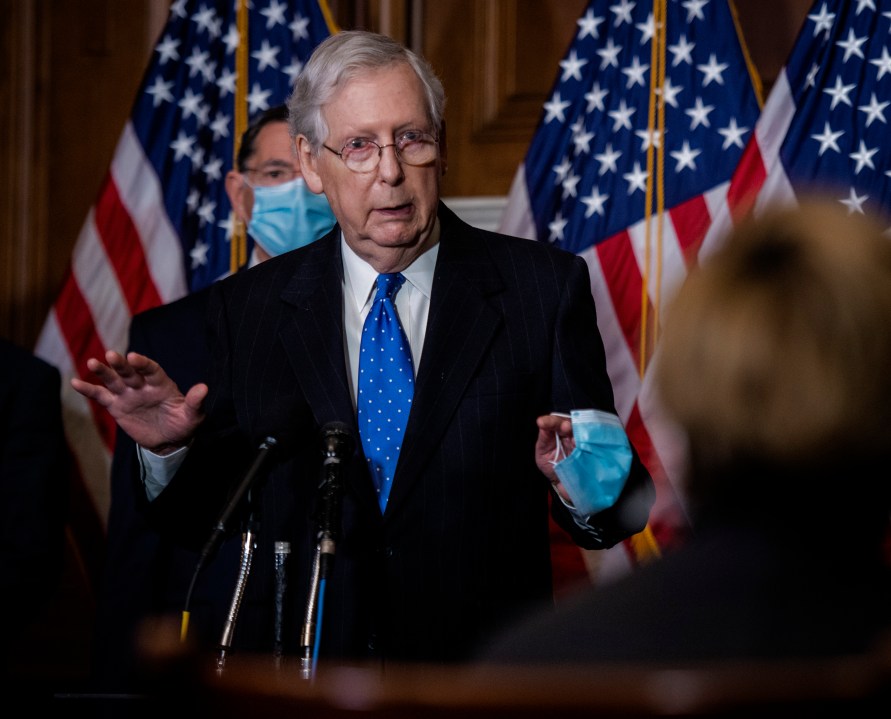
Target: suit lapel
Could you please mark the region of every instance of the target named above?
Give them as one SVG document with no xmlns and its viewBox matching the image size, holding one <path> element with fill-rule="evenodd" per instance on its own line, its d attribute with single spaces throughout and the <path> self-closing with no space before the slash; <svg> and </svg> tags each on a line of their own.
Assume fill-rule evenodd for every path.
<svg viewBox="0 0 891 719">
<path fill-rule="evenodd" d="M 320 427 L 331 421 L 343 422 L 351 428 L 358 447 L 360 443 L 348 378 L 343 337 L 343 277 L 339 227 L 335 231 L 309 246 L 309 257 L 300 263 L 281 295 L 287 317 L 281 323 L 280 338 L 297 381 Z M 377 509 L 377 503 L 367 471 L 350 472 L 355 481 L 353 491 L 363 502 Z"/>
<path fill-rule="evenodd" d="M 503 282 L 475 229 L 460 220 L 443 205 L 440 210 L 442 229 L 422 358 L 417 377 L 415 396 L 390 499 L 386 511 L 388 515 L 399 507 L 438 446 L 472 377 L 481 363 L 502 320 L 501 312 L 490 299 L 503 290 Z M 357 424 L 349 386 L 343 341 L 343 274 L 338 227 L 332 233 L 307 247 L 309 256 L 300 262 L 281 295 L 288 316 L 282 323 L 280 337 L 296 377 L 319 425 L 332 421 L 346 422 L 352 429 L 362 458 Z M 378 508 L 369 472 L 350 472 L 356 482 L 352 489 L 364 504 Z"/>
<path fill-rule="evenodd" d="M 486 353 L 502 319 L 500 311 L 488 299 L 503 290 L 503 281 L 488 255 L 481 240 L 475 237 L 476 230 L 461 221 L 443 205 L 440 211 L 442 229 L 424 346 L 416 384 L 415 395 L 392 490 L 386 510 L 388 515 L 399 506 L 437 448 L 468 384 Z"/>
<path fill-rule="evenodd" d="M 343 350 L 342 289 L 342 267 L 340 257 L 339 241 L 329 236 L 311 246 L 315 250 L 306 261 L 299 264 L 293 276 L 281 293 L 281 299 L 289 308 L 286 318 L 281 324 L 280 338 L 303 391 L 316 414 L 326 414 L 319 421 L 346 421 L 352 411 Z M 338 411 L 345 416 L 327 417 L 329 411 Z"/>
</svg>

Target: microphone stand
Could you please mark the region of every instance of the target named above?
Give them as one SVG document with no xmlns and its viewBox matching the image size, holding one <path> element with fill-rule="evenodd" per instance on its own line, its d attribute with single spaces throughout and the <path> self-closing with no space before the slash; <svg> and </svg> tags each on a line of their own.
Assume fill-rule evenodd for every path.
<svg viewBox="0 0 891 719">
<path fill-rule="evenodd" d="M 283 626 L 284 600 L 286 588 L 286 561 L 290 552 L 290 542 L 284 541 L 276 541 L 274 546 L 275 556 L 275 587 L 274 610 L 274 632 L 273 655 L 276 668 L 280 669 L 283 652 Z"/>
<path fill-rule="evenodd" d="M 243 498 L 262 475 L 261 470 L 263 470 L 272 450 L 277 445 L 277 440 L 271 436 L 265 438 L 258 449 L 251 466 L 231 497 L 217 522 L 211 535 L 202 550 L 199 560 L 199 569 L 214 554 L 227 531 L 229 522 Z"/>
<path fill-rule="evenodd" d="M 309 595 L 301 635 L 301 649 L 300 672 L 301 678 L 311 680 L 315 679 L 321 633 L 325 588 L 332 569 L 336 545 L 334 531 L 327 528 L 320 531 L 313 562 Z M 333 498 L 328 496 L 329 501 Z"/>
<path fill-rule="evenodd" d="M 318 603 L 321 595 L 321 580 L 320 563 L 321 541 L 316 548 L 312 568 L 310 587 L 301 635 L 300 677 L 305 680 L 314 680 L 317 663 L 314 654 L 318 636 L 316 620 Z"/>
<path fill-rule="evenodd" d="M 300 674 L 303 679 L 314 680 L 317 665 L 321 633 L 325 586 L 332 570 L 340 522 L 343 487 L 343 466 L 353 453 L 353 441 L 347 425 L 333 421 L 323 428 L 323 441 L 325 456 L 322 481 L 319 487 L 321 493 L 318 541 L 314 555 L 309 593 L 301 636 Z"/>
<path fill-rule="evenodd" d="M 243 534 L 241 555 L 239 572 L 226 621 L 221 636 L 219 653 L 217 661 L 217 674 L 221 674 L 225 666 L 227 651 L 230 649 L 247 582 L 250 574 L 254 552 L 257 546 L 256 538 L 259 530 L 259 522 L 256 511 L 252 511 Z"/>
<path fill-rule="evenodd" d="M 198 577 L 206 565 L 215 554 L 228 529 L 229 523 L 244 496 L 249 494 L 250 489 L 260 478 L 272 451 L 278 442 L 274 437 L 267 436 L 260 445 L 251 465 L 221 514 L 210 536 L 201 551 L 188 588 L 182 615 L 180 638 L 182 642 L 186 641 L 191 611 L 191 599 Z M 246 575 L 242 581 L 241 576 L 249 572 L 251 556 L 254 548 L 247 550 L 248 545 L 244 543 L 243 548 L 239 584 L 246 580 Z M 248 526 L 245 541 L 249 535 L 253 544 L 255 544 L 256 527 Z M 236 615 L 240 599 L 236 603 L 233 597 L 233 607 Z M 227 634 L 225 630 L 223 640 L 227 640 Z M 250 519 L 255 519 L 253 510 Z M 220 663 L 225 660 L 221 655 Z"/>
</svg>

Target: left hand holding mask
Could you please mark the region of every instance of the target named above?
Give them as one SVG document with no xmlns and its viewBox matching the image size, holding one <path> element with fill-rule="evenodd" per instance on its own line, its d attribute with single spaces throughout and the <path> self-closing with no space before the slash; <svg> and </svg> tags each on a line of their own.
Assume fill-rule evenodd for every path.
<svg viewBox="0 0 891 719">
<path fill-rule="evenodd" d="M 572 410 L 571 417 L 575 448 L 569 456 L 563 455 L 561 441 L 557 438 L 557 454 L 554 460 L 554 470 L 569 495 L 576 510 L 585 515 L 595 514 L 613 505 L 618 498 L 630 473 L 632 454 L 629 440 L 621 422 L 616 415 L 598 409 Z"/>
</svg>

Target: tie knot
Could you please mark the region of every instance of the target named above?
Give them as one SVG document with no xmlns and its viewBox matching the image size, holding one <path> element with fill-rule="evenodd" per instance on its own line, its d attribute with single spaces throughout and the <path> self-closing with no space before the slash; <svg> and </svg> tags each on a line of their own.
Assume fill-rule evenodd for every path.
<svg viewBox="0 0 891 719">
<path fill-rule="evenodd" d="M 377 290 L 375 300 L 387 298 L 392 299 L 405 281 L 404 276 L 400 273 L 387 273 L 383 274 L 379 274 L 377 280 Z"/>
</svg>

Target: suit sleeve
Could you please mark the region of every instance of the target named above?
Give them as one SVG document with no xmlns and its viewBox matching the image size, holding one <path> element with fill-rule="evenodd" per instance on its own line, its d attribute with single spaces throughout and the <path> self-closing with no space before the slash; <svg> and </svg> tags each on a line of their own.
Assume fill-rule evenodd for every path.
<svg viewBox="0 0 891 719">
<path fill-rule="evenodd" d="M 564 410 L 591 408 L 616 413 L 612 386 L 607 372 L 605 352 L 597 323 L 596 310 L 590 288 L 590 280 L 586 264 L 581 258 L 572 257 L 567 275 L 566 288 L 557 316 L 555 328 L 553 374 L 553 410 Z M 587 527 L 582 529 L 559 500 L 552 503 L 552 513 L 556 522 L 567 531 L 576 543 L 587 549 L 609 548 L 645 528 L 655 497 L 653 481 L 632 445 L 633 458 L 629 477 L 616 503 L 612 506 L 589 517 Z"/>
</svg>

